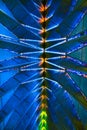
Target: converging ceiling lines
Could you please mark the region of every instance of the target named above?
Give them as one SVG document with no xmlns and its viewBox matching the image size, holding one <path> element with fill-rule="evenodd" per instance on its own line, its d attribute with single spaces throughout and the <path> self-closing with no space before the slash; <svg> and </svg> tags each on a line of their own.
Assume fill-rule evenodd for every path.
<svg viewBox="0 0 87 130">
<path fill-rule="evenodd" d="M 86 58 L 87 44 L 87 25 L 86 27 L 87 19 L 87 0 L 25 0 L 1 0 L 0 3 L 0 52 L 1 57 L 0 60 L 0 123 L 0 129 L 2 130 L 6 129 L 23 130 L 27 129 L 28 130 L 85 130 L 86 125 L 87 121 L 83 121 L 87 118 L 87 114 L 85 112 L 87 109 L 87 97 L 85 89 L 87 77 L 87 62 Z"/>
</svg>

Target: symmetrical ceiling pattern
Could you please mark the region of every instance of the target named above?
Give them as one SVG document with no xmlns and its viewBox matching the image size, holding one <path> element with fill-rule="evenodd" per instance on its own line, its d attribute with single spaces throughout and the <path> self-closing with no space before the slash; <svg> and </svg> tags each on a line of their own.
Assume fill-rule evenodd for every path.
<svg viewBox="0 0 87 130">
<path fill-rule="evenodd" d="M 0 130 L 87 130 L 87 86 L 87 23 L 87 0 L 0 0 Z"/>
</svg>

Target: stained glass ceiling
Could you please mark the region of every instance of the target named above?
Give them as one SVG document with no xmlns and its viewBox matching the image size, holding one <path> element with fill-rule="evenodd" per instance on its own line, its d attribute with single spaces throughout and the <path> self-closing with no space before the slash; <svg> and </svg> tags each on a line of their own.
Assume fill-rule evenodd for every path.
<svg viewBox="0 0 87 130">
<path fill-rule="evenodd" d="M 3 130 L 87 130 L 87 0 L 23 0 L 0 0 L 0 129 Z"/>
</svg>

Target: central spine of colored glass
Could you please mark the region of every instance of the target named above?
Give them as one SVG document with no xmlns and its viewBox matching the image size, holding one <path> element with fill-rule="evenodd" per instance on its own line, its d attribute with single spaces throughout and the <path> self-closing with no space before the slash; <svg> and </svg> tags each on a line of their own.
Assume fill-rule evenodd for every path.
<svg viewBox="0 0 87 130">
<path fill-rule="evenodd" d="M 47 130 L 47 96 L 46 87 L 47 89 L 46 83 L 46 79 L 45 81 L 46 75 L 46 58 L 47 60 L 46 55 L 46 51 L 45 53 L 46 45 L 46 27 L 47 17 L 46 19 L 47 11 L 47 5 L 46 7 L 47 0 L 42 0 L 41 5 L 39 10 L 41 14 L 41 16 L 40 21 L 39 21 L 42 27 L 42 28 L 40 32 L 42 39 L 41 43 L 43 48 L 43 54 L 42 55 L 40 64 L 42 68 L 41 74 L 42 74 L 44 81 L 43 82 L 41 95 L 41 99 L 40 112 L 40 117 L 39 130 Z"/>
</svg>

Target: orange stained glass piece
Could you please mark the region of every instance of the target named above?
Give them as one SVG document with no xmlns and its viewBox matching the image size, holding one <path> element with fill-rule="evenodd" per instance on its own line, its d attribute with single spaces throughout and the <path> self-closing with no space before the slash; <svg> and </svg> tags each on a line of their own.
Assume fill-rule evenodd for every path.
<svg viewBox="0 0 87 130">
<path fill-rule="evenodd" d="M 44 28 L 43 28 L 40 30 L 40 34 L 46 33 L 47 30 Z"/>
<path fill-rule="evenodd" d="M 42 100 L 49 98 L 45 95 L 41 95 L 41 100 Z"/>
<path fill-rule="evenodd" d="M 42 86 L 42 90 L 43 90 L 47 88 L 46 86 Z"/>
<path fill-rule="evenodd" d="M 43 23 L 47 21 L 49 19 L 47 18 L 42 16 L 39 20 L 39 23 Z"/>
<path fill-rule="evenodd" d="M 42 103 L 40 106 L 41 109 L 47 109 L 48 107 L 46 103 Z"/>
<path fill-rule="evenodd" d="M 46 38 L 42 38 L 41 42 L 42 44 L 46 43 Z"/>
<path fill-rule="evenodd" d="M 45 7 L 42 3 L 39 9 L 40 12 L 43 12 L 46 11 L 48 8 L 49 7 L 45 5 Z"/>
<path fill-rule="evenodd" d="M 46 68 L 42 68 L 42 72 L 41 70 L 40 74 L 44 74 L 42 73 L 46 72 Z"/>
<path fill-rule="evenodd" d="M 47 60 L 47 58 L 39 58 L 41 59 L 40 64 L 40 65 L 46 62 Z"/>
</svg>

